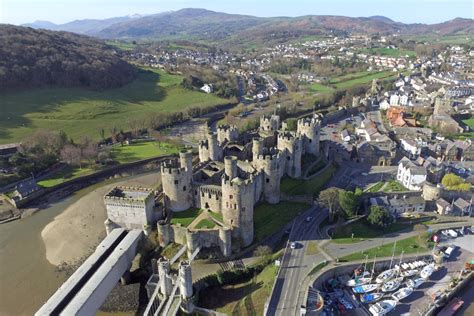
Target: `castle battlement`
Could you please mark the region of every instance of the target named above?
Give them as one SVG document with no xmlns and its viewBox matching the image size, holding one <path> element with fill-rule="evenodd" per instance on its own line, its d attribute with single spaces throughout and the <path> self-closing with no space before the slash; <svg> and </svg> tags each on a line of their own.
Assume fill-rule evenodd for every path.
<svg viewBox="0 0 474 316">
<path fill-rule="evenodd" d="M 182 168 L 180 164 L 177 160 L 169 160 L 167 161 L 166 161 L 161 164 L 161 170 L 162 174 L 176 174 L 178 175 L 182 173 L 186 172 L 185 168 Z"/>
<path fill-rule="evenodd" d="M 237 127 L 235 125 L 231 125 L 223 124 L 225 125 L 220 125 L 217 127 L 217 131 L 225 132 L 235 130 L 237 130 Z"/>
<path fill-rule="evenodd" d="M 301 118 L 303 119 L 299 119 L 297 122 L 298 127 L 318 127 L 320 126 L 320 122 L 318 119 L 314 118 Z"/>
<path fill-rule="evenodd" d="M 222 184 L 227 186 L 234 187 L 246 187 L 250 186 L 254 184 L 254 179 L 252 175 L 249 179 L 244 179 L 238 178 L 230 179 L 227 177 L 223 176 L 223 179 Z"/>
<path fill-rule="evenodd" d="M 283 132 L 278 134 L 278 140 L 293 141 L 298 140 L 299 138 L 298 136 L 291 132 Z"/>
<path fill-rule="evenodd" d="M 193 187 L 195 188 L 193 189 L 199 190 L 199 192 L 212 195 L 213 196 L 222 196 L 222 191 L 221 187 L 214 185 L 197 185 Z"/>
</svg>

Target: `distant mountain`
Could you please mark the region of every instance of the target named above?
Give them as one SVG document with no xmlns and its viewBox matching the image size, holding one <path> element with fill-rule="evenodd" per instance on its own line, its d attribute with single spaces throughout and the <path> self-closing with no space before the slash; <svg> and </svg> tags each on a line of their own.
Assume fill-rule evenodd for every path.
<svg viewBox="0 0 474 316">
<path fill-rule="evenodd" d="M 137 19 L 143 17 L 143 15 L 128 15 L 130 16 L 117 17 L 105 19 L 89 19 L 77 20 L 63 24 L 55 24 L 51 22 L 47 21 L 36 21 L 32 23 L 21 25 L 24 26 L 31 27 L 37 29 L 44 29 L 60 31 L 64 31 L 94 36 L 95 35 L 102 30 L 111 26 L 115 24 L 131 20 Z"/>
<path fill-rule="evenodd" d="M 122 60 L 117 54 L 116 50 L 99 40 L 86 36 L 71 33 L 50 31 L 10 25 L 0 24 L 0 90 L 16 90 L 22 88 L 30 88 L 48 86 L 77 87 L 84 87 L 98 90 L 120 86 L 129 82 L 135 78 L 135 67 Z"/>
<path fill-rule="evenodd" d="M 259 42 L 266 43 L 279 42 L 301 37 L 315 35 L 358 33 L 371 34 L 377 33 L 382 34 L 437 34 L 441 35 L 460 34 L 474 34 L 474 24 L 472 19 L 466 19 L 458 18 L 447 22 L 429 25 L 425 24 L 405 24 L 395 21 L 383 16 L 359 17 L 358 18 L 339 16 L 320 16 L 312 15 L 297 17 L 274 17 L 266 18 L 244 15 L 221 13 L 203 9 L 195 9 L 191 8 L 139 17 L 125 17 L 102 20 L 80 20 L 52 27 L 57 29 L 91 35 L 102 38 L 121 39 L 190 40 L 224 44 L 255 43 Z"/>
</svg>

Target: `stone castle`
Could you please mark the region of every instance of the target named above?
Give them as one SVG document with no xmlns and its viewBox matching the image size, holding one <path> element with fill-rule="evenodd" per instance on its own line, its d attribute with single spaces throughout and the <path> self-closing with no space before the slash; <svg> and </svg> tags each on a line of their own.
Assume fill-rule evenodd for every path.
<svg viewBox="0 0 474 316">
<path fill-rule="evenodd" d="M 164 162 L 161 166 L 161 172 L 164 200 L 164 208 L 171 217 L 178 212 L 193 208 L 211 211 L 222 217 L 222 226 L 205 236 L 201 230 L 200 237 L 188 229 L 179 231 L 166 221 L 161 221 L 158 225 L 158 232 L 164 245 L 170 242 L 187 243 L 189 251 L 199 246 L 206 247 L 218 246 L 226 257 L 230 252 L 230 241 L 234 250 L 250 245 L 254 238 L 254 205 L 261 201 L 273 204 L 280 203 L 280 181 L 283 176 L 297 178 L 301 176 L 302 155 L 306 154 L 319 155 L 320 119 L 315 116 L 298 120 L 296 131 L 289 131 L 286 123 L 280 123 L 280 116 L 274 115 L 261 117 L 259 130 L 240 135 L 235 126 L 219 126 L 216 133 L 209 132 L 205 140 L 199 142 L 199 163 L 193 167 L 193 159 L 191 151 L 181 151 L 178 159 Z"/>
</svg>

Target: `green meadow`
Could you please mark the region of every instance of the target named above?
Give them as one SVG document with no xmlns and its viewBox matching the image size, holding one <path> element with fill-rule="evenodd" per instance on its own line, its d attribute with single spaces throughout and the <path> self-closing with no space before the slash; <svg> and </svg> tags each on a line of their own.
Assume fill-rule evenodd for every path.
<svg viewBox="0 0 474 316">
<path fill-rule="evenodd" d="M 370 83 L 374 79 L 383 79 L 394 76 L 396 74 L 391 71 L 376 71 L 378 72 L 373 71 L 369 72 L 370 71 L 364 71 L 362 72 L 354 73 L 341 76 L 331 79 L 330 83 L 337 87 L 336 88 L 340 89 L 344 89 L 349 88 L 355 85 L 362 84 L 366 84 Z"/>
<path fill-rule="evenodd" d="M 99 129 L 105 129 L 107 134 L 112 127 L 125 130 L 130 130 L 130 121 L 141 120 L 145 123 L 150 117 L 160 113 L 168 113 L 182 111 L 190 107 L 207 107 L 235 101 L 221 98 L 216 96 L 186 89 L 181 86 L 182 76 L 169 74 L 159 70 L 140 70 L 136 80 L 120 88 L 101 91 L 95 91 L 77 88 L 44 88 L 0 95 L 0 144 L 5 143 L 17 142 L 39 129 L 63 130 L 71 137 L 76 140 L 83 136 L 88 136 L 95 140 L 100 140 Z"/>
</svg>

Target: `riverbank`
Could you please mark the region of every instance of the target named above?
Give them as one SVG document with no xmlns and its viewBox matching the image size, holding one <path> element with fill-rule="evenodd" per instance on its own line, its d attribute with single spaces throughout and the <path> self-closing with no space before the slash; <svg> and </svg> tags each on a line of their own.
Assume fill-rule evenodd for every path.
<svg viewBox="0 0 474 316">
<path fill-rule="evenodd" d="M 105 228 L 103 224 L 107 217 L 106 210 L 103 200 L 103 197 L 114 185 L 151 186 L 155 185 L 159 178 L 156 173 L 142 176 L 132 180 L 126 180 L 116 183 L 103 186 L 96 189 L 84 196 L 68 207 L 43 229 L 41 234 L 46 250 L 46 258 L 52 264 L 57 266 L 63 264 L 75 264 L 79 260 L 92 252 L 97 244 L 102 240 L 105 235 Z"/>
</svg>

